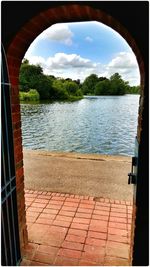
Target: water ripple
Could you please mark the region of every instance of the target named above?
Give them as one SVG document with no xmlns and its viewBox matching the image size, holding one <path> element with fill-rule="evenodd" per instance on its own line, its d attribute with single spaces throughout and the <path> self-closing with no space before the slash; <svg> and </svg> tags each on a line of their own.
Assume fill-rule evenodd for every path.
<svg viewBox="0 0 150 267">
<path fill-rule="evenodd" d="M 120 154 L 121 155 L 134 155 L 134 141 L 137 129 L 137 119 L 139 100 L 139 95 L 126 95 L 124 96 L 86 97 L 79 101 L 71 103 L 57 102 L 49 104 L 22 104 L 21 107 L 22 129 L 23 141 L 23 146 L 32 149 L 43 149 L 53 151 L 70 151 L 84 153 Z"/>
</svg>

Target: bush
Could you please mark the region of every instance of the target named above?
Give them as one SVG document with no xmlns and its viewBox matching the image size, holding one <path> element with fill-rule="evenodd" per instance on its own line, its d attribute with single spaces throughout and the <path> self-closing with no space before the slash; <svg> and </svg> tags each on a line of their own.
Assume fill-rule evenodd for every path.
<svg viewBox="0 0 150 267">
<path fill-rule="evenodd" d="M 29 92 L 19 92 L 19 95 L 20 101 L 39 101 L 40 97 L 39 92 L 38 94 L 37 90 L 33 89 L 30 89 Z"/>
</svg>

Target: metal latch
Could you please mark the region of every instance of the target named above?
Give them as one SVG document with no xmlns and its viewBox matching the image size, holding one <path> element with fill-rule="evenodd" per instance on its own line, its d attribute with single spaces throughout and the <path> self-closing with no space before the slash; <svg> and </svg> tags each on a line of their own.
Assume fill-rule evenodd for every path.
<svg viewBox="0 0 150 267">
<path fill-rule="evenodd" d="M 129 176 L 128 180 L 128 184 L 136 184 L 136 174 L 133 173 L 133 166 L 136 166 L 137 164 L 137 157 L 132 157 L 132 164 L 131 171 L 132 172 L 128 173 L 128 178 Z"/>
<path fill-rule="evenodd" d="M 136 175 L 132 173 L 128 173 L 129 178 L 128 179 L 128 184 L 136 184 Z"/>
</svg>

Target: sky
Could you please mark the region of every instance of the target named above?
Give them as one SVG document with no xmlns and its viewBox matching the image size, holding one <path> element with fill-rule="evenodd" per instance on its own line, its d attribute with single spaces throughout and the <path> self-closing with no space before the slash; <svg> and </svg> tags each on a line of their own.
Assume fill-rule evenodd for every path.
<svg viewBox="0 0 150 267">
<path fill-rule="evenodd" d="M 62 23 L 53 25 L 41 33 L 31 44 L 24 57 L 29 60 L 30 64 L 39 64 L 43 67 L 43 72 L 48 75 L 53 75 L 56 77 L 70 78 L 74 80 L 79 79 L 83 82 L 87 76 L 94 73 L 98 75 L 98 77 L 105 77 L 110 78 L 111 75 L 117 72 L 121 75 L 124 80 L 129 82 L 130 86 L 139 85 L 140 83 L 140 78 L 139 69 L 136 58 L 130 47 L 120 34 L 115 31 L 111 28 L 99 22 L 94 21 L 90 22 Z"/>
</svg>

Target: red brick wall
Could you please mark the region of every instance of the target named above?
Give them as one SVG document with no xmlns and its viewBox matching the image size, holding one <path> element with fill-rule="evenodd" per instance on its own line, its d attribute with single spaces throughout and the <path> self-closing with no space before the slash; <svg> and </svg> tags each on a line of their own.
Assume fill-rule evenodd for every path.
<svg viewBox="0 0 150 267">
<path fill-rule="evenodd" d="M 21 127 L 20 108 L 18 94 L 19 94 L 18 85 L 18 78 L 20 66 L 22 60 L 25 53 L 32 42 L 40 33 L 48 27 L 55 23 L 61 22 L 86 21 L 95 20 L 103 23 L 109 26 L 121 34 L 131 47 L 135 54 L 137 58 L 139 65 L 141 76 L 141 84 L 143 89 L 144 83 L 144 68 L 142 58 L 139 51 L 138 47 L 132 37 L 124 27 L 110 15 L 106 14 L 100 10 L 94 9 L 88 6 L 81 6 L 77 4 L 70 5 L 57 7 L 58 8 L 51 8 L 39 14 L 33 18 L 26 24 L 20 30 L 11 43 L 9 47 L 7 52 L 7 56 L 11 86 L 11 105 L 12 109 L 13 129 L 14 139 L 15 159 L 16 169 L 17 191 L 19 218 L 20 235 L 21 245 L 22 247 L 27 241 L 27 234 L 25 212 L 24 189 L 24 182 L 23 161 L 22 146 Z M 137 133 L 138 135 L 138 140 L 140 143 L 141 128 L 141 124 L 143 104 L 143 94 L 141 91 L 140 108 L 139 106 L 138 129 Z M 131 255 L 132 258 L 132 252 Z"/>
</svg>

